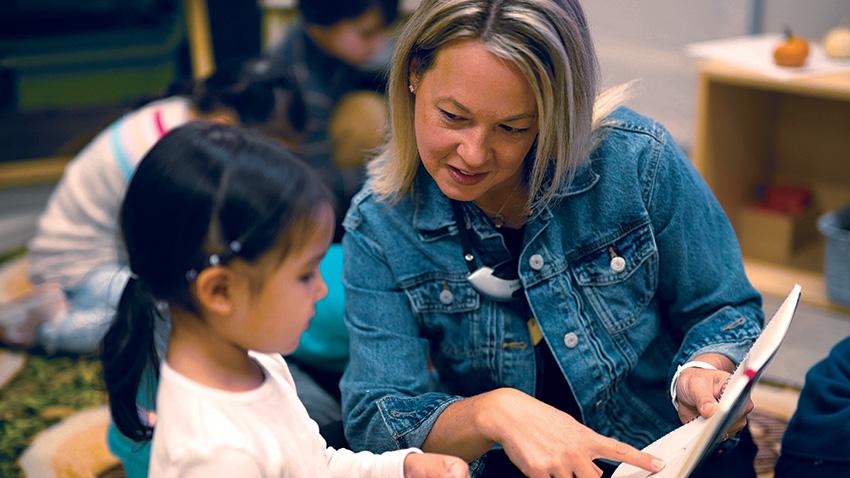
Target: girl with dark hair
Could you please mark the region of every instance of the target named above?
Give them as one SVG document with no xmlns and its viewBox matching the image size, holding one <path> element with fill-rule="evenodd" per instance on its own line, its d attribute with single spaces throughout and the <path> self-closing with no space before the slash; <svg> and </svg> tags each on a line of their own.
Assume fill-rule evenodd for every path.
<svg viewBox="0 0 850 478">
<path fill-rule="evenodd" d="M 263 125 L 275 112 L 275 91 L 282 86 L 269 78 L 257 75 L 240 64 L 225 65 L 205 81 L 180 84 L 165 98 L 153 101 L 121 117 L 105 129 L 69 163 L 39 220 L 35 236 L 28 245 L 29 278 L 36 286 L 33 292 L 15 302 L 0 307 L 0 341 L 24 347 L 40 345 L 49 352 L 62 351 L 77 353 L 93 352 L 106 329 L 127 276 L 117 237 L 117 211 L 127 185 L 142 157 L 168 130 L 194 119 L 200 119 L 253 126 Z"/>
<path fill-rule="evenodd" d="M 328 290 L 317 268 L 331 241 L 334 221 L 331 195 L 309 168 L 274 141 L 229 126 L 192 122 L 169 133 L 145 156 L 129 185 L 119 220 L 131 271 L 113 322 L 102 342 L 101 356 L 112 418 L 123 434 L 141 442 L 153 439 L 150 476 L 401 476 L 468 476 L 466 463 L 456 458 L 408 449 L 381 455 L 328 448 L 300 401 L 282 354 L 294 350 L 314 311 L 315 304 Z M 137 406 L 137 395 L 146 370 L 159 369 L 158 409 L 155 430 Z M 161 362 L 154 339 L 158 321 L 169 315 L 171 328 L 166 355 Z"/>
</svg>

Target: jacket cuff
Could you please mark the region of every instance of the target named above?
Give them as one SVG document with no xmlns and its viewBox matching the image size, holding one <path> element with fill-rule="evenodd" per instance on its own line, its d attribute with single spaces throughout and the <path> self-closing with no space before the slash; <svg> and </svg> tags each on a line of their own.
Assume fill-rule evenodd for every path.
<svg viewBox="0 0 850 478">
<path fill-rule="evenodd" d="M 760 335 L 762 327 L 757 315 L 743 313 L 732 306 L 726 306 L 692 327 L 685 336 L 682 346 L 676 355 L 667 376 L 671 378 L 679 365 L 692 360 L 697 356 L 707 353 L 718 353 L 724 355 L 737 364 L 741 362 L 756 338 Z"/>
<path fill-rule="evenodd" d="M 399 448 L 420 448 L 430 432 L 437 418 L 448 405 L 464 398 L 464 397 L 438 393 L 427 393 L 414 397 L 385 396 L 377 402 L 378 407 L 385 425 Z"/>
</svg>

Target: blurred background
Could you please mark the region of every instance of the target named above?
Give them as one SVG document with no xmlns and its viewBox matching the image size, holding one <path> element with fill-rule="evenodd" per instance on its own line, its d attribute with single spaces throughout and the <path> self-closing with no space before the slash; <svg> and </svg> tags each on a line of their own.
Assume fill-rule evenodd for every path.
<svg viewBox="0 0 850 478">
<path fill-rule="evenodd" d="M 823 75 L 803 75 L 788 81 L 751 72 L 744 66 L 696 59 L 688 53 L 687 45 L 720 39 L 781 33 L 786 26 L 817 44 L 831 28 L 850 25 L 850 3 L 846 0 L 688 0 L 588 0 L 584 4 L 595 40 L 606 87 L 638 79 L 629 106 L 661 122 L 697 165 L 730 216 L 741 241 L 751 280 L 764 295 L 768 318 L 795 281 L 802 283 L 804 300 L 786 344 L 765 378 L 779 387 L 777 407 L 790 416 L 795 398 L 783 398 L 783 391 L 800 389 L 805 372 L 842 338 L 850 335 L 850 304 L 838 302 L 832 289 L 850 287 L 850 280 L 828 284 L 823 264 L 828 240 L 815 228 L 818 215 L 850 205 L 850 74 L 846 69 Z M 234 1 L 230 0 L 5 0 L 0 8 L 0 241 L 0 262 L 21 253 L 66 163 L 101 130 L 124 113 L 161 94 L 176 80 L 205 77 L 226 61 L 253 58 L 280 42 L 296 14 L 295 0 Z M 61 392 L 52 397 L 61 408 L 46 419 L 35 404 L 23 412 L 0 405 L 0 437 L 16 436 L 16 446 L 0 451 L 0 461 L 13 463 L 36 433 L 90 403 L 72 401 Z M 66 357 L 76 386 L 96 382 L 89 369 Z M 785 213 L 767 203 L 772 198 L 802 197 L 800 211 Z M 9 428 L 22 414 L 38 418 L 24 430 Z M 418 0 L 402 0 L 399 24 L 415 7 Z M 12 464 L 0 471 L 14 477 L 18 470 Z M 9 402 L 8 388 L 0 391 L 0 404 Z M 44 390 L 24 388 L 26 394 L 48 394 Z"/>
</svg>

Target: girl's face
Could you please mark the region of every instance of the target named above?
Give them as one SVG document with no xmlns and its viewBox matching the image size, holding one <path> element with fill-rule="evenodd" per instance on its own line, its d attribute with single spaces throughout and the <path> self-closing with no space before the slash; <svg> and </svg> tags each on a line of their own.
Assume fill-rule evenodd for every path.
<svg viewBox="0 0 850 478">
<path fill-rule="evenodd" d="M 251 349 L 267 353 L 292 353 L 297 347 L 301 336 L 308 326 L 310 321 L 315 314 L 315 303 L 327 295 L 327 287 L 319 272 L 319 264 L 332 241 L 334 224 L 332 210 L 328 205 L 323 210 L 305 241 L 290 251 L 280 264 L 265 277 L 265 282 L 249 303 L 241 322 L 242 333 L 250 336 L 244 341 Z"/>
<path fill-rule="evenodd" d="M 538 133 L 536 101 L 529 83 L 514 64 L 496 57 L 479 40 L 464 40 L 445 46 L 439 50 L 430 69 L 418 78 L 411 74 L 410 80 L 415 89 L 415 133 L 419 154 L 425 168 L 446 196 L 459 201 L 473 201 L 492 212 L 500 207 L 522 178 L 523 163 Z"/>
</svg>

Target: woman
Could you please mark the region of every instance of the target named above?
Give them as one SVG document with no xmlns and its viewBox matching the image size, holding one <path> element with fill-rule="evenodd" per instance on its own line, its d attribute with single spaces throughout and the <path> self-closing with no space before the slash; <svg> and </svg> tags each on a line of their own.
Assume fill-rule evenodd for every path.
<svg viewBox="0 0 850 478">
<path fill-rule="evenodd" d="M 473 467 L 504 472 L 509 462 L 528 476 L 598 476 L 614 467 L 601 460 L 626 461 L 654 471 L 661 465 L 627 445 L 642 447 L 696 415 L 711 415 L 724 382 L 762 328 L 761 298 L 746 280 L 733 230 L 708 188 L 661 125 L 617 106 L 621 90 L 597 96 L 597 60 L 578 0 L 536 1 L 444 0 L 422 2 L 400 36 L 390 75 L 391 138 L 384 152 L 370 166 L 371 179 L 354 200 L 344 223 L 346 319 L 350 334 L 350 364 L 341 384 L 346 435 L 354 448 L 381 450 L 417 445 L 430 452 L 448 451 L 472 461 L 498 446 Z M 740 445 L 729 439 L 701 470 L 752 477 L 754 449 L 746 432 Z"/>
</svg>

